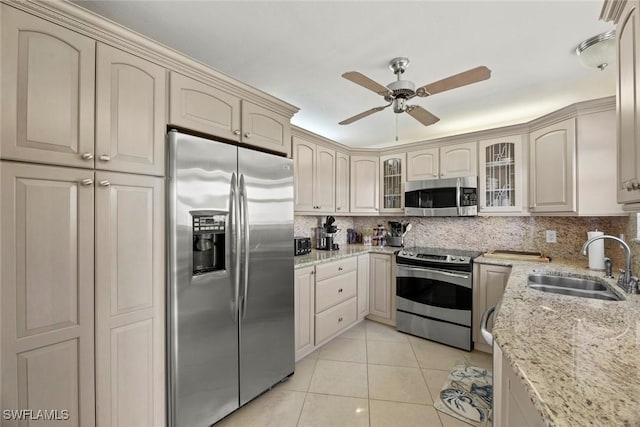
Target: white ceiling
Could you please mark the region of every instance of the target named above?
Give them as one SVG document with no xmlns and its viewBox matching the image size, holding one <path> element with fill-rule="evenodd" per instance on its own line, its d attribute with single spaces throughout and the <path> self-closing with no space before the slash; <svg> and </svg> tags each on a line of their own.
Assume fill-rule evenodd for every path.
<svg viewBox="0 0 640 427">
<path fill-rule="evenodd" d="M 584 39 L 613 28 L 611 24 L 597 20 L 603 1 L 331 1 L 76 1 L 82 6 L 184 53 L 229 75 L 301 108 L 291 123 L 352 147 L 389 146 L 526 121 L 578 101 L 613 95 L 615 91 L 615 67 L 611 66 L 602 72 L 582 67 L 573 50 Z M 358 71 L 385 85 L 396 79 L 388 67 L 389 60 L 398 56 L 410 57 L 411 62 L 404 78 L 420 86 L 480 65 L 485 65 L 492 70 L 492 79 L 425 98 L 415 98 L 410 102 L 419 104 L 442 119 L 436 124 L 426 128 L 406 114 L 395 115 L 389 108 L 345 127 L 337 122 L 369 109 L 386 104 L 380 96 L 340 77 L 345 71 Z M 397 116 L 399 142 L 395 142 Z"/>
</svg>

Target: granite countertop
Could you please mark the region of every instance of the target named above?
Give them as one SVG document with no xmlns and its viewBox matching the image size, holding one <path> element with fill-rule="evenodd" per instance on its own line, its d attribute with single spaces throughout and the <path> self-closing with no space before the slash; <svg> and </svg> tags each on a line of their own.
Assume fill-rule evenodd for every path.
<svg viewBox="0 0 640 427">
<path fill-rule="evenodd" d="M 612 279 L 605 279 L 603 273 L 587 270 L 584 262 L 558 261 L 543 263 L 493 259 L 480 256 L 474 262 L 498 265 L 510 265 L 512 269 L 493 329 L 494 339 L 501 348 L 506 359 L 524 384 L 534 405 L 548 426 L 640 426 L 640 296 L 625 294 Z M 607 301 L 554 294 L 528 289 L 527 276 L 530 272 L 551 271 L 603 278 L 615 293 L 623 297 L 626 301 Z"/>
<path fill-rule="evenodd" d="M 312 249 L 311 253 L 294 257 L 294 268 L 301 268 L 352 256 L 367 253 L 378 253 L 393 254 L 402 248 L 385 246 L 367 246 L 360 244 L 341 245 L 339 250 L 330 251 L 318 250 Z"/>
</svg>

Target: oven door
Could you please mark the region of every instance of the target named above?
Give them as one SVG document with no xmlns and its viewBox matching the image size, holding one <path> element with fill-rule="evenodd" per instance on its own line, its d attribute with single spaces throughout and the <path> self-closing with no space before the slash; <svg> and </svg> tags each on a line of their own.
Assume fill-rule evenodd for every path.
<svg viewBox="0 0 640 427">
<path fill-rule="evenodd" d="M 397 264 L 397 310 L 464 326 L 471 327 L 472 315 L 472 283 L 471 272 L 438 270 L 422 267 L 417 267 Z"/>
</svg>

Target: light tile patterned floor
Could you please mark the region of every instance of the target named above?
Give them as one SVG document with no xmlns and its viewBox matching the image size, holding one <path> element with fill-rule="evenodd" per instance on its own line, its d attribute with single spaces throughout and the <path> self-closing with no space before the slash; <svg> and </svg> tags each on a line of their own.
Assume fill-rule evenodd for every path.
<svg viewBox="0 0 640 427">
<path fill-rule="evenodd" d="M 432 406 L 451 368 L 461 361 L 491 369 L 491 355 L 480 352 L 467 352 L 397 332 L 394 328 L 371 321 L 365 321 L 355 326 L 296 364 L 295 373 L 291 378 L 248 404 L 216 425 L 223 427 L 369 427 L 469 427 L 469 425 L 439 412 Z"/>
</svg>

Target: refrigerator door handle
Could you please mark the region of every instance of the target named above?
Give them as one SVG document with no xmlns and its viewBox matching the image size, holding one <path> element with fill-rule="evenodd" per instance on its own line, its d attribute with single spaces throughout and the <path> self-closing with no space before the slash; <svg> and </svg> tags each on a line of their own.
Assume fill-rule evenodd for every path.
<svg viewBox="0 0 640 427">
<path fill-rule="evenodd" d="M 242 303 L 242 319 L 246 318 L 246 311 L 248 295 L 249 269 L 249 257 L 250 249 L 249 232 L 248 209 L 247 195 L 245 179 L 243 174 L 240 174 L 239 182 L 241 206 L 240 210 L 241 216 L 241 221 L 243 232 L 243 254 L 244 256 L 242 272 L 243 270 L 243 285 L 244 287 Z"/>
<path fill-rule="evenodd" d="M 232 227 L 228 227 L 231 231 L 232 238 L 230 247 L 231 251 L 231 267 L 233 279 L 234 291 L 234 299 L 232 302 L 232 314 L 234 323 L 238 321 L 240 292 L 240 272 L 241 252 L 240 254 L 241 238 L 239 225 L 240 223 L 240 198 L 236 175 L 234 171 L 231 178 L 230 199 L 230 219 L 233 223 Z"/>
</svg>

